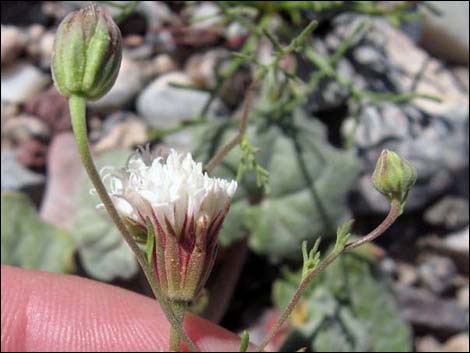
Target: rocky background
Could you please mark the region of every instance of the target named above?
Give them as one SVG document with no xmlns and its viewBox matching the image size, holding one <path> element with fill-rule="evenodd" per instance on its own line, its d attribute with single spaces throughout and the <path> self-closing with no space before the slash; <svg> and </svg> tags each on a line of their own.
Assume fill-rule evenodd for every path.
<svg viewBox="0 0 470 353">
<path fill-rule="evenodd" d="M 469 309 L 469 140 L 468 3 L 452 2 L 423 5 L 418 2 L 373 2 L 359 6 L 335 2 L 220 2 L 145 1 L 105 4 L 121 27 L 124 45 L 123 61 L 116 84 L 105 97 L 88 105 L 89 135 L 99 166 L 123 164 L 131 150 L 148 142 L 155 150 L 164 146 L 190 151 L 206 161 L 223 142 L 235 135 L 244 97 L 257 69 L 272 62 L 277 43 L 254 31 L 252 25 L 272 31 L 285 46 L 314 18 L 319 24 L 300 52 L 287 55 L 280 60 L 281 75 L 268 75 L 259 87 L 246 139 L 257 149 L 256 163 L 269 173 L 269 187 L 256 180 L 255 172 L 246 170 L 229 218 L 220 237 L 222 248 L 203 303 L 193 310 L 236 332 L 247 327 L 255 344 L 271 325 L 297 284 L 301 242 L 323 236 L 325 252 L 336 226 L 348 218 L 356 218 L 354 231 L 358 236 L 372 229 L 387 214 L 387 201 L 371 187 L 370 176 L 382 148 L 393 149 L 416 165 L 419 176 L 403 215 L 379 241 L 356 254 L 346 256 L 316 280 L 286 327 L 271 345 L 273 349 L 288 350 L 304 346 L 313 351 L 468 351 Z M 1 260 L 3 264 L 78 274 L 119 285 L 151 295 L 134 259 L 103 211 L 95 209 L 98 200 L 91 194 L 76 151 L 66 100 L 53 88 L 49 67 L 55 28 L 69 11 L 85 6 L 87 2 L 1 2 Z M 242 154 L 238 147 L 214 173 L 234 177 Z"/>
</svg>

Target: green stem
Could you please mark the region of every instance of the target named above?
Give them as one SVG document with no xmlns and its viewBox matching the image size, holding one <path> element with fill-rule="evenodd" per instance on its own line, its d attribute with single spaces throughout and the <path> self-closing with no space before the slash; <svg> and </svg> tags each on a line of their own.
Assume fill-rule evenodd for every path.
<svg viewBox="0 0 470 353">
<path fill-rule="evenodd" d="M 171 304 L 174 313 L 179 323 L 180 327 L 182 327 L 187 306 L 187 302 L 177 301 L 172 301 Z M 172 327 L 170 327 L 170 351 L 175 352 L 181 351 L 180 350 L 180 337 L 178 336 L 178 332 Z"/>
<path fill-rule="evenodd" d="M 290 301 L 269 333 L 258 347 L 256 351 L 258 352 L 262 352 L 271 339 L 273 339 L 292 312 L 310 283 L 316 276 L 342 254 L 373 240 L 385 232 L 393 223 L 401 213 L 402 208 L 399 202 L 393 201 L 390 210 L 387 216 L 379 226 L 362 238 L 348 245 L 341 252 L 332 252 L 314 269 L 302 280 L 299 286 L 296 290 Z"/>
<path fill-rule="evenodd" d="M 127 243 L 135 255 L 160 305 L 171 325 L 187 345 L 191 351 L 198 351 L 194 344 L 185 333 L 164 297 L 160 287 L 156 280 L 151 266 L 147 264 L 142 252 L 125 225 L 122 221 L 110 198 L 108 193 L 102 182 L 91 155 L 87 137 L 86 118 L 86 98 L 78 95 L 72 95 L 69 99 L 69 107 L 71 116 L 72 126 L 75 136 L 79 153 L 86 171 L 92 182 L 98 194 L 113 222 L 119 230 Z"/>
</svg>

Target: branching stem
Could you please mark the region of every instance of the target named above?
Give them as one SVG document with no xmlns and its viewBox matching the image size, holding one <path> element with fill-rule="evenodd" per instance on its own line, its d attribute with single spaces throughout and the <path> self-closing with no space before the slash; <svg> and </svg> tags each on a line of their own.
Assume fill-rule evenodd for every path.
<svg viewBox="0 0 470 353">
<path fill-rule="evenodd" d="M 278 320 L 272 328 L 270 332 L 263 340 L 261 344 L 257 347 L 257 352 L 261 352 L 278 332 L 290 315 L 299 301 L 308 286 L 315 277 L 341 255 L 351 250 L 375 239 L 386 231 L 391 226 L 401 213 L 401 206 L 399 202 L 392 202 L 390 210 L 386 218 L 382 222 L 381 224 L 368 234 L 358 240 L 355 241 L 346 246 L 342 251 L 336 253 L 334 252 L 330 253 L 322 262 L 303 279 L 286 307 Z"/>
</svg>

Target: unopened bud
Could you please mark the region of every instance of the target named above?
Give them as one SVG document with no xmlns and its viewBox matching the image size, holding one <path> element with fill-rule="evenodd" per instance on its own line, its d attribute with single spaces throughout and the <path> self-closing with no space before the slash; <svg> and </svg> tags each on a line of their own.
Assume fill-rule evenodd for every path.
<svg viewBox="0 0 470 353">
<path fill-rule="evenodd" d="M 405 203 L 409 192 L 413 185 L 415 184 L 417 175 L 416 170 L 412 164 L 401 157 L 396 153 L 385 149 L 382 152 L 377 162 L 375 170 L 372 177 L 375 188 L 381 193 L 388 198 L 390 202 L 395 201 L 399 201 L 402 206 Z"/>
<path fill-rule="evenodd" d="M 78 95 L 93 100 L 100 98 L 110 90 L 116 80 L 120 67 L 122 54 L 121 37 L 119 29 L 112 19 L 104 10 L 97 6 L 92 5 L 84 9 L 69 14 L 62 22 L 57 30 L 52 57 L 52 73 L 55 84 L 60 93 L 65 96 Z"/>
</svg>

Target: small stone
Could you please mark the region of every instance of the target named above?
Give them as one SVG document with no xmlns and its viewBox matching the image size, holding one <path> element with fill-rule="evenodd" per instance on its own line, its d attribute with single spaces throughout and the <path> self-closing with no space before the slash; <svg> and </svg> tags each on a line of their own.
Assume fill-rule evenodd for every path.
<svg viewBox="0 0 470 353">
<path fill-rule="evenodd" d="M 427 257 L 421 265 L 419 265 L 418 272 L 420 280 L 434 293 L 438 295 L 442 295 L 447 293 L 454 288 L 454 279 L 457 274 L 457 270 L 455 265 L 452 260 L 446 257 L 433 255 Z"/>
<path fill-rule="evenodd" d="M 140 13 L 146 18 L 147 22 L 147 26 L 150 30 L 154 30 L 158 29 L 165 23 L 171 23 L 177 21 L 176 17 L 166 3 L 159 1 L 141 1 L 135 10 Z"/>
<path fill-rule="evenodd" d="M 44 87 L 50 83 L 50 77 L 44 74 L 35 67 L 25 62 L 21 62 L 2 71 L 1 76 L 1 100 L 17 103 L 23 103 L 35 94 L 41 91 Z"/>
<path fill-rule="evenodd" d="M 127 36 L 123 38 L 123 44 L 126 46 L 132 47 L 136 47 L 144 43 L 144 39 L 141 35 L 135 34 L 130 34 L 132 35 L 127 35 Z"/>
<path fill-rule="evenodd" d="M 106 133 L 93 148 L 95 152 L 100 153 L 107 150 L 116 149 L 121 149 L 143 145 L 148 141 L 147 128 L 144 122 L 139 118 L 131 113 L 123 112 L 119 112 L 113 114 L 107 118 L 103 128 L 108 130 Z M 110 123 L 111 121 L 112 127 L 108 128 L 106 125 Z"/>
<path fill-rule="evenodd" d="M 448 229 L 455 229 L 463 227 L 469 223 L 469 206 L 468 201 L 463 198 L 452 196 L 446 196 L 439 201 L 425 212 L 424 217 L 425 221 L 434 226 L 442 226 Z"/>
<path fill-rule="evenodd" d="M 32 41 L 37 41 L 41 39 L 45 32 L 45 28 L 43 25 L 39 24 L 32 24 L 28 29 L 29 40 Z"/>
<path fill-rule="evenodd" d="M 441 352 L 469 352 L 470 347 L 469 344 L 469 337 L 468 333 L 461 333 L 450 338 L 443 344 Z"/>
<path fill-rule="evenodd" d="M 172 87 L 169 83 L 186 84 L 193 84 L 188 76 L 181 72 L 172 72 L 157 78 L 144 89 L 137 99 L 137 112 L 147 121 L 149 125 L 155 128 L 168 128 L 173 127 L 180 122 L 196 118 L 206 103 L 209 98 L 209 93 L 182 88 Z"/>
<path fill-rule="evenodd" d="M 36 117 L 26 114 L 22 114 L 8 120 L 5 124 L 2 124 L 2 138 L 9 139 L 12 143 L 17 144 L 24 142 L 32 137 L 40 137 L 46 140 L 49 136 L 49 129 L 47 125 Z"/>
<path fill-rule="evenodd" d="M 134 98 L 143 87 L 144 81 L 141 69 L 137 63 L 127 58 L 123 58 L 119 74 L 115 83 L 109 92 L 104 96 L 98 100 L 89 102 L 88 106 L 96 112 L 106 113 L 121 109 L 124 109 L 130 105 Z"/>
<path fill-rule="evenodd" d="M 461 67 L 456 67 L 452 70 L 455 75 L 457 79 L 459 84 L 461 84 L 463 89 L 467 92 L 469 92 L 470 88 L 469 81 L 469 68 L 467 67 L 463 67 L 459 66 Z"/>
<path fill-rule="evenodd" d="M 416 284 L 418 280 L 418 274 L 415 267 L 409 264 L 403 262 L 399 262 L 397 265 L 398 275 L 398 282 L 404 286 L 412 286 Z"/>
<path fill-rule="evenodd" d="M 441 345 L 437 339 L 430 335 L 426 335 L 428 336 L 421 337 L 416 339 L 416 351 L 419 352 L 440 352 L 441 348 Z"/>
<path fill-rule="evenodd" d="M 44 168 L 46 161 L 46 157 L 48 146 L 46 142 L 42 139 L 34 137 L 30 137 L 25 141 L 21 143 L 18 147 L 17 154 L 17 160 L 27 167 L 32 168 Z"/>
<path fill-rule="evenodd" d="M 41 38 L 39 44 L 39 51 L 41 62 L 41 67 L 46 67 L 50 65 L 51 61 L 51 57 L 53 49 L 53 46 L 55 38 L 55 34 L 51 32 L 46 32 Z"/>
<path fill-rule="evenodd" d="M 212 2 L 202 2 L 195 7 L 192 12 L 191 21 L 190 19 L 191 26 L 195 29 L 213 29 L 221 25 L 222 17 L 220 14 L 220 10 L 218 6 Z"/>
<path fill-rule="evenodd" d="M 469 227 L 467 226 L 466 228 L 460 231 L 451 234 L 446 237 L 443 242 L 442 246 L 443 250 L 449 253 L 453 257 L 457 264 L 461 272 L 468 274 L 469 270 Z"/>
<path fill-rule="evenodd" d="M 12 63 L 24 49 L 27 43 L 28 39 L 27 34 L 17 27 L 13 26 L 7 26 L 1 25 L 1 65 L 7 65 Z"/>
<path fill-rule="evenodd" d="M 44 175 L 36 173 L 24 167 L 17 159 L 16 153 L 12 150 L 2 151 L 1 156 L 1 190 L 15 191 L 33 188 L 44 185 L 45 180 Z"/>
<path fill-rule="evenodd" d="M 166 74 L 172 71 L 177 71 L 178 65 L 169 54 L 160 54 L 150 61 L 146 61 L 141 63 L 141 69 L 146 79 L 152 79 L 158 76 Z"/>
<path fill-rule="evenodd" d="M 438 0 L 429 2 L 439 10 L 439 16 L 427 11 L 423 12 L 424 17 L 421 28 L 421 45 L 428 51 L 436 55 L 441 57 L 445 60 L 467 65 L 469 64 L 469 2 L 454 1 L 444 4 Z"/>
<path fill-rule="evenodd" d="M 215 50 L 211 50 L 203 54 L 195 54 L 186 62 L 185 72 L 197 86 L 207 88 L 214 88 L 216 84 L 216 75 L 215 68 L 219 67 L 223 60 L 228 59 L 230 54 L 226 49 L 216 49 Z"/>
<path fill-rule="evenodd" d="M 241 24 L 242 23 L 235 21 L 237 22 L 232 22 L 227 26 L 225 30 L 224 35 L 227 41 L 230 48 L 238 48 L 242 45 L 249 33 L 249 32 L 246 27 Z"/>
<path fill-rule="evenodd" d="M 398 301 L 400 310 L 402 317 L 413 325 L 416 329 L 423 330 L 445 337 L 449 335 L 456 334 L 469 329 L 468 315 L 458 304 L 455 300 L 450 300 L 440 299 L 431 293 L 423 290 L 418 290 L 413 288 L 401 286 L 397 288 Z"/>
<path fill-rule="evenodd" d="M 1 102 L 1 120 L 2 140 L 2 145 L 3 143 L 3 132 L 5 124 L 11 119 L 18 115 L 19 111 L 19 107 L 18 104 L 2 101 Z"/>
<path fill-rule="evenodd" d="M 469 306 L 470 297 L 469 299 L 470 294 L 468 284 L 466 287 L 460 288 L 457 292 L 457 298 L 459 305 L 460 305 L 465 309 L 466 309 L 468 312 L 470 304 Z"/>
<path fill-rule="evenodd" d="M 42 120 L 49 128 L 52 135 L 61 132 L 71 130 L 71 121 L 68 104 L 68 100 L 58 92 L 53 84 L 47 91 L 38 94 L 28 99 L 24 106 L 24 111 L 27 113 L 35 116 Z"/>
</svg>

